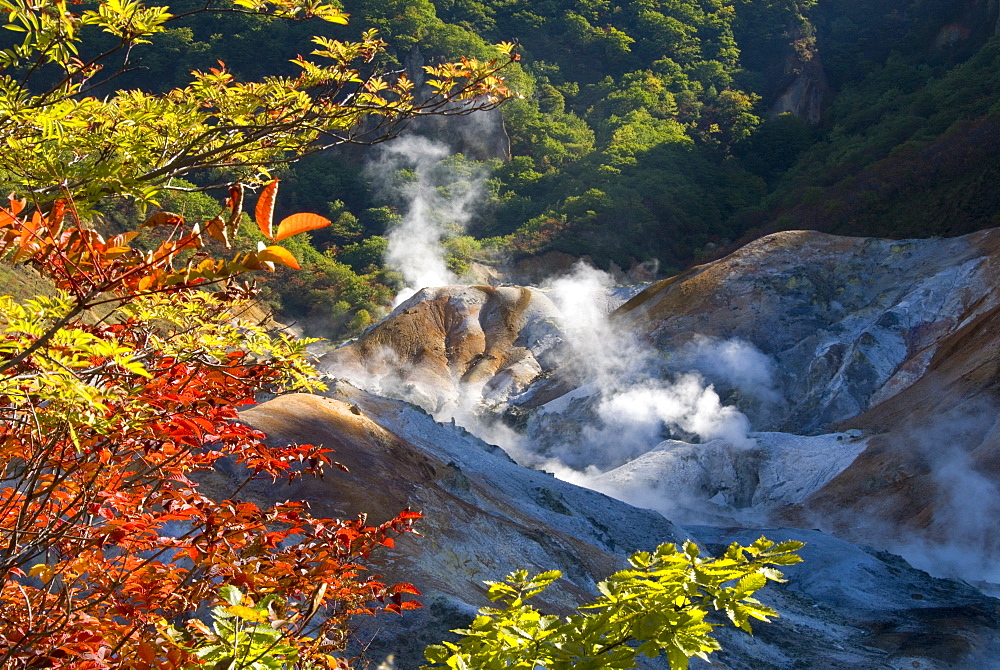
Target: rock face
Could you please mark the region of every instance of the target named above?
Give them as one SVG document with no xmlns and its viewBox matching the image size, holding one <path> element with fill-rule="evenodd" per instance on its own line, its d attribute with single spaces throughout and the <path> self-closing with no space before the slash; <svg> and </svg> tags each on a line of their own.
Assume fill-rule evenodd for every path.
<svg viewBox="0 0 1000 670">
<path fill-rule="evenodd" d="M 778 233 L 759 239 L 727 257 L 649 287 L 619 311 L 626 327 L 643 331 L 660 351 L 676 350 L 696 335 L 745 339 L 776 362 L 777 385 L 786 407 L 756 427 L 803 433 L 816 432 L 856 416 L 885 401 L 922 377 L 939 346 L 954 332 L 1000 304 L 1000 294 L 995 289 L 1000 270 L 1000 229 L 952 239 L 894 241 L 843 237 L 800 231 Z"/>
<path fill-rule="evenodd" d="M 243 493 L 248 496 L 305 498 L 322 513 L 350 515 L 367 510 L 376 521 L 409 506 L 425 513 L 420 538 L 402 538 L 391 560 L 377 568 L 389 578 L 414 582 L 423 591 L 425 608 L 413 616 L 378 618 L 359 633 L 377 636 L 367 654 L 376 661 L 391 653 L 398 668 L 417 668 L 423 647 L 444 638 L 448 629 L 467 625 L 475 609 L 486 604 L 482 580 L 499 579 L 515 568 L 563 570 L 564 578 L 537 604 L 550 612 L 565 613 L 592 593 L 595 581 L 622 567 L 624 554 L 691 536 L 716 555 L 733 540 L 746 544 L 765 533 L 775 539 L 800 539 L 809 543 L 803 553 L 806 563 L 788 570 L 789 583 L 766 589 L 765 602 L 781 611 L 782 619 L 756 625 L 754 638 L 737 631 L 719 631 L 725 651 L 713 656 L 713 666 L 739 670 L 783 670 L 794 667 L 837 670 L 977 667 L 977 655 L 991 651 L 989 641 L 998 639 L 1000 603 L 959 582 L 933 579 L 892 555 L 866 550 L 815 531 L 725 529 L 705 527 L 679 528 L 654 512 L 635 508 L 603 495 L 518 466 L 501 451 L 452 426 L 439 423 L 412 405 L 373 396 L 340 382 L 325 396 L 285 395 L 243 413 L 243 419 L 269 434 L 269 440 L 321 443 L 332 448 L 352 473 L 331 475 L 326 482 L 297 482 L 291 489 L 262 484 Z"/>
<path fill-rule="evenodd" d="M 813 54 L 809 60 L 801 64 L 794 55 L 788 59 L 795 67 L 792 82 L 773 103 L 769 113 L 771 118 L 788 112 L 814 127 L 821 122 L 825 105 L 831 94 L 830 86 L 818 54 Z"/>
<path fill-rule="evenodd" d="M 905 389 L 861 415 L 845 423 L 873 435 L 869 447 L 855 463 L 798 506 L 788 510 L 785 519 L 819 518 L 824 526 L 853 539 L 879 532 L 904 549 L 916 534 L 923 539 L 918 550 L 956 574 L 967 574 L 970 568 L 994 582 L 1000 581 L 1000 568 L 995 561 L 1000 541 L 994 520 L 1000 515 L 1000 444 L 1000 309 L 995 307 L 971 319 L 947 337 L 935 349 L 924 374 Z"/>
<path fill-rule="evenodd" d="M 865 451 L 850 466 L 808 498 L 782 512 L 783 521 L 825 527 L 859 540 L 875 533 L 890 546 L 904 547 L 917 534 L 933 553 L 951 545 L 966 547 L 971 565 L 1000 548 L 1000 537 L 990 519 L 1000 510 L 1000 432 L 996 423 L 1000 400 L 1000 290 L 1000 230 L 991 230 L 953 239 L 892 241 L 846 238 L 806 232 L 781 233 L 763 238 L 719 261 L 650 287 L 620 311 L 630 327 L 643 330 L 660 350 L 677 349 L 695 333 L 747 340 L 773 359 L 782 408 L 757 417 L 758 425 L 799 433 L 851 427 L 872 436 Z M 974 506 L 964 501 L 969 491 L 978 491 Z M 987 573 L 995 580 L 1000 574 L 995 568 Z"/>
<path fill-rule="evenodd" d="M 752 446 L 737 449 L 723 439 L 700 444 L 691 444 L 676 440 L 663 441 L 652 450 L 625 464 L 601 474 L 590 481 L 592 487 L 642 507 L 650 507 L 679 522 L 715 520 L 730 524 L 734 520 L 752 526 L 767 518 L 772 510 L 804 501 L 848 467 L 867 446 L 859 431 L 811 437 L 803 437 L 781 433 L 751 433 Z"/>
<path fill-rule="evenodd" d="M 552 371 L 565 355 L 558 311 L 553 303 L 539 291 L 531 288 L 475 286 L 424 289 L 397 307 L 389 317 L 369 330 L 356 342 L 332 352 L 321 359 L 319 367 L 324 372 L 365 382 L 366 386 L 416 402 L 430 411 L 439 413 L 460 402 L 469 387 L 497 404 L 518 395 L 542 375 Z"/>
<path fill-rule="evenodd" d="M 354 342 L 322 358 L 321 367 L 378 395 L 338 382 L 330 398 L 282 397 L 247 412 L 244 417 L 276 439 L 326 442 L 354 472 L 332 489 L 317 486 L 301 491 L 341 515 L 367 510 L 387 516 L 410 504 L 429 514 L 423 542 L 400 542 L 401 555 L 386 568 L 428 589 L 430 606 L 403 636 L 386 642 L 408 660 L 399 667 L 415 667 L 417 648 L 464 622 L 484 596 L 480 583 L 520 566 L 562 569 L 568 578 L 544 605 L 564 612 L 632 550 L 689 535 L 710 547 L 754 539 L 766 525 L 822 528 L 840 539 L 814 531 L 766 531 L 771 538 L 802 537 L 811 541 L 807 563 L 770 597 L 786 618 L 751 638 L 729 633 L 717 662 L 728 668 L 990 668 L 998 648 L 997 602 L 963 583 L 932 579 L 882 549 L 891 549 L 940 574 L 999 583 L 1000 449 L 1000 229 L 957 238 L 895 241 L 838 237 L 814 232 L 785 232 L 762 238 L 729 256 L 646 288 L 625 303 L 607 302 L 610 317 L 584 323 L 585 308 L 562 313 L 544 290 L 519 287 L 448 287 L 423 290 Z M 516 465 L 505 453 L 453 425 L 456 420 L 532 467 L 556 472 L 568 482 Z M 681 529 L 666 520 L 717 526 Z M 843 540 L 874 544 L 879 550 L 864 549 Z"/>
</svg>

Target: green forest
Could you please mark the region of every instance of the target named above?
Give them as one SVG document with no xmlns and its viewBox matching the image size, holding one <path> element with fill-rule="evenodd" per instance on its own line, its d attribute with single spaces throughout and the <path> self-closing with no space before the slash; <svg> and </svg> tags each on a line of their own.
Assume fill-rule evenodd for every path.
<svg viewBox="0 0 1000 670">
<path fill-rule="evenodd" d="M 996 147 L 1000 145 L 1000 45 L 996 3 L 972 1 L 888 0 L 875 6 L 843 0 L 495 0 L 343 0 L 350 24 L 320 27 L 333 39 L 357 39 L 372 27 L 389 46 L 380 65 L 417 74 L 422 64 L 497 56 L 494 42 L 516 42 L 520 60 L 505 70 L 506 82 L 519 96 L 502 105 L 489 146 L 470 141 L 458 118 L 404 129 L 447 143 L 455 154 L 449 165 L 459 173 L 486 173 L 485 192 L 466 226 L 446 242 L 450 266 L 459 274 L 472 262 L 513 262 L 554 251 L 585 258 L 601 268 L 652 265 L 663 276 L 720 256 L 760 234 L 803 227 L 848 235 L 903 237 L 962 234 L 998 224 Z M 309 322 L 313 333 L 335 339 L 358 332 L 384 312 L 401 278 L 382 264 L 387 235 L 406 204 L 376 183 L 364 166 L 377 149 L 349 145 L 313 155 L 273 173 L 283 181 L 278 213 L 313 212 L 332 219 L 333 225 L 291 246 L 307 272 L 280 271 L 265 287 L 265 298 L 283 320 Z M 106 86 L 163 91 L 220 62 L 246 81 L 293 71 L 292 61 L 316 27 L 261 17 L 201 14 L 172 25 L 136 55 L 129 69 Z M 162 195 L 159 206 L 199 217 L 217 208 L 217 192 Z M 138 217 L 135 201 L 104 206 L 107 220 L 125 229 Z M 198 186 L 227 183 L 228 174 L 210 171 L 185 176 Z M 171 5 L 176 15 L 203 3 L 187 0 Z"/>
</svg>

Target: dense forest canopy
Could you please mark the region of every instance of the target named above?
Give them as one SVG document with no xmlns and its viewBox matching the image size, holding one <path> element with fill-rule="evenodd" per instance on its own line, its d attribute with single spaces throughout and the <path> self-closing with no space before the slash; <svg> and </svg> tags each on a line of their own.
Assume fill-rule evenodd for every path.
<svg viewBox="0 0 1000 670">
<path fill-rule="evenodd" d="M 841 234 L 907 236 L 958 234 L 997 224 L 996 161 L 1000 44 L 994 36 L 1000 7 L 989 1 L 888 0 L 875 6 L 843 0 L 402 0 L 343 0 L 351 25 L 324 27 L 330 37 L 355 39 L 373 26 L 390 46 L 383 65 L 418 74 L 421 66 L 463 56 L 492 57 L 500 40 L 516 41 L 522 60 L 507 71 L 508 83 L 524 96 L 505 104 L 490 149 L 473 145 L 453 125 L 429 124 L 412 128 L 465 155 L 451 160 L 455 170 L 486 175 L 484 195 L 448 245 L 450 267 L 461 273 L 472 260 L 516 259 L 557 251 L 625 268 L 654 261 L 665 274 L 715 256 L 739 242 L 776 229 L 816 228 Z M 270 286 L 272 303 L 289 319 L 305 317 L 325 334 L 357 332 L 381 311 L 399 286 L 400 277 L 384 265 L 385 237 L 406 207 L 364 169 L 365 155 L 349 149 L 313 156 L 283 171 L 283 207 L 320 213 L 335 222 L 295 251 L 313 272 L 280 278 Z M 307 27 L 254 16 L 199 14 L 133 56 L 132 70 L 107 85 L 164 90 L 221 61 L 242 79 L 292 72 L 297 45 L 307 38 Z M 194 211 L 212 207 L 205 195 L 167 197 L 162 205 Z M 133 217 L 132 204 L 122 203 L 106 211 L 112 221 Z M 188 176 L 199 185 L 222 180 L 218 173 Z M 186 0 L 172 6 L 177 14 L 204 3 Z"/>
</svg>

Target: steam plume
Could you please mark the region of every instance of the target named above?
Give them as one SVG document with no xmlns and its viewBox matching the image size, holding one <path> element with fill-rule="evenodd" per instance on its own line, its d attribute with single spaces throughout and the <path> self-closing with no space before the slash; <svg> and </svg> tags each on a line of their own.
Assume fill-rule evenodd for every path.
<svg viewBox="0 0 1000 670">
<path fill-rule="evenodd" d="M 449 236 L 463 232 L 473 214 L 473 205 L 481 199 L 484 174 L 479 169 L 460 174 L 451 168 L 447 160 L 451 152 L 447 146 L 420 136 L 409 136 L 384 144 L 379 160 L 369 166 L 369 173 L 382 182 L 387 195 L 402 203 L 403 220 L 388 233 L 388 247 L 385 259 L 388 266 L 403 275 L 406 286 L 397 296 L 394 304 L 398 305 L 424 287 L 452 285 L 459 280 L 447 267 L 445 249 L 441 242 Z M 403 183 L 390 183 L 401 176 L 405 177 Z"/>
</svg>

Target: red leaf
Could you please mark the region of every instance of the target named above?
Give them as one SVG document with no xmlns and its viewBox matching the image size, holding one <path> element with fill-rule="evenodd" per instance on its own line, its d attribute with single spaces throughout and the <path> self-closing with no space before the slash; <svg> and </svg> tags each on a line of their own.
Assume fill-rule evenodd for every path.
<svg viewBox="0 0 1000 670">
<path fill-rule="evenodd" d="M 275 198 L 279 180 L 275 179 L 265 186 L 260 195 L 257 201 L 255 209 L 255 219 L 262 233 L 269 239 L 274 239 L 272 228 L 272 224 Z"/>
<path fill-rule="evenodd" d="M 304 232 L 325 227 L 331 224 L 329 220 L 319 215 L 308 213 L 294 214 L 282 220 L 273 239 L 279 241 L 288 237 Z"/>
<path fill-rule="evenodd" d="M 148 664 L 152 664 L 155 659 L 156 655 L 155 651 L 147 641 L 141 641 L 137 649 L 137 654 L 142 661 Z"/>
<path fill-rule="evenodd" d="M 413 584 L 407 583 L 398 583 L 391 588 L 394 593 L 407 593 L 415 595 L 423 595 Z"/>
</svg>

